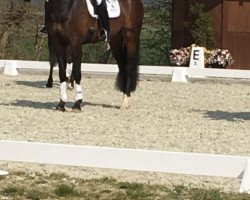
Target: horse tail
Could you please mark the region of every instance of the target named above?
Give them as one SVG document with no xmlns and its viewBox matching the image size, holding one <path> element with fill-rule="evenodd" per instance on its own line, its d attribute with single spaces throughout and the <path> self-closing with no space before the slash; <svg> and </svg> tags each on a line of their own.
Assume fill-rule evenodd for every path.
<svg viewBox="0 0 250 200">
<path fill-rule="evenodd" d="M 119 90 L 124 93 L 128 90 L 133 93 L 136 89 L 138 83 L 139 75 L 139 54 L 135 57 L 131 59 L 127 58 L 127 50 L 125 45 L 124 44 L 121 53 L 120 51 L 121 55 L 119 56 L 118 63 L 119 71 L 117 75 L 115 87 L 118 91 Z"/>
</svg>

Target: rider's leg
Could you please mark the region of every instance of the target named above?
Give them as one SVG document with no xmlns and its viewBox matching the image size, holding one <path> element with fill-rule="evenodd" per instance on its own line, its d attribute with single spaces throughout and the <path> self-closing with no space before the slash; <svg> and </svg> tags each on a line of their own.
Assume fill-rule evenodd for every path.
<svg viewBox="0 0 250 200">
<path fill-rule="evenodd" d="M 99 5 L 97 0 L 97 12 L 101 23 L 101 25 L 105 33 L 104 37 L 105 39 L 105 41 L 110 41 L 110 33 L 109 16 L 107 10 L 106 0 L 102 0 Z"/>
</svg>

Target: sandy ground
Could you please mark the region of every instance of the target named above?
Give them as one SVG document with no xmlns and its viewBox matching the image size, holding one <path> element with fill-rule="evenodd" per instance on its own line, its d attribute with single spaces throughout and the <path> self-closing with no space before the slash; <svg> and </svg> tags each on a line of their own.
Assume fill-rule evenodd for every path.
<svg viewBox="0 0 250 200">
<path fill-rule="evenodd" d="M 72 113 L 69 109 L 73 106 L 74 92 L 69 90 L 69 101 L 68 105 L 69 111 L 64 113 L 54 110 L 59 100 L 59 87 L 57 74 L 54 75 L 55 83 L 52 89 L 45 88 L 47 76 L 41 73 L 34 75 L 24 73 L 15 77 L 0 75 L 0 139 L 5 140 L 29 141 L 86 145 L 93 145 L 109 147 L 118 147 L 172 151 L 223 154 L 250 156 L 250 81 L 239 82 L 234 80 L 218 81 L 195 81 L 189 84 L 173 83 L 162 79 L 150 78 L 142 78 L 136 91 L 132 96 L 132 108 L 126 111 L 118 109 L 122 99 L 122 94 L 114 89 L 114 77 L 93 76 L 89 75 L 84 77 L 82 82 L 85 103 L 80 113 Z M 49 173 L 65 173 L 71 176 L 86 178 L 113 177 L 120 181 L 135 181 L 148 183 L 173 184 L 181 184 L 195 186 L 209 186 L 227 190 L 238 191 L 240 185 L 239 180 L 227 178 L 209 177 L 199 177 L 170 174 L 126 171 L 45 165 L 1 162 L 0 169 L 11 171 L 21 171 Z"/>
</svg>

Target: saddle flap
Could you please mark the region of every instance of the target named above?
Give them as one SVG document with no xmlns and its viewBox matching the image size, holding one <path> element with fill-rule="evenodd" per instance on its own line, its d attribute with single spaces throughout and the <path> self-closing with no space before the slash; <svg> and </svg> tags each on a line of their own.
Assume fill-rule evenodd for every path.
<svg viewBox="0 0 250 200">
<path fill-rule="evenodd" d="M 109 17 L 110 18 L 116 18 L 120 16 L 120 11 L 121 13 L 120 8 L 119 1 L 117 0 L 106 0 L 107 9 Z M 93 18 L 98 18 L 98 15 L 95 14 L 93 4 L 92 6 L 91 0 L 86 0 L 87 5 L 89 13 Z"/>
</svg>

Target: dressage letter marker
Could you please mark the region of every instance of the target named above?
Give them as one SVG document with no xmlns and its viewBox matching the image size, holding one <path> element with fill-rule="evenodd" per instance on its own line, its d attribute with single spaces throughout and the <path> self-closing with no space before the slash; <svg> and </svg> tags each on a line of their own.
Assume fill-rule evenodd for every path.
<svg viewBox="0 0 250 200">
<path fill-rule="evenodd" d="M 188 82 L 187 79 L 186 75 L 187 77 L 187 72 L 185 68 L 181 67 L 176 67 L 175 69 L 174 67 L 172 74 L 172 78 L 171 82 L 179 82 L 186 83 Z"/>
<path fill-rule="evenodd" d="M 189 67 L 195 69 L 204 69 L 205 67 L 204 49 L 203 47 L 202 47 L 192 47 L 191 55 L 190 60 Z M 203 76 L 193 76 L 191 77 L 202 78 L 206 78 Z"/>
<path fill-rule="evenodd" d="M 204 48 L 202 47 L 192 47 L 191 57 L 189 67 L 192 68 L 205 68 L 204 59 Z"/>
<path fill-rule="evenodd" d="M 5 75 L 9 75 L 14 76 L 18 75 L 17 66 L 17 65 L 16 61 L 6 61 L 5 65 L 4 74 Z"/>
</svg>

